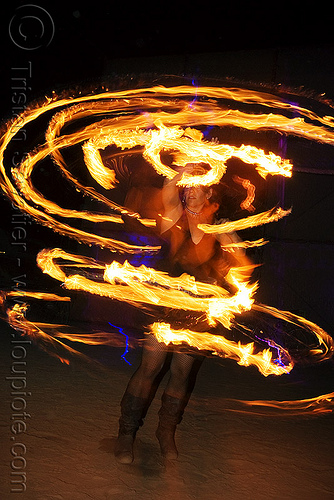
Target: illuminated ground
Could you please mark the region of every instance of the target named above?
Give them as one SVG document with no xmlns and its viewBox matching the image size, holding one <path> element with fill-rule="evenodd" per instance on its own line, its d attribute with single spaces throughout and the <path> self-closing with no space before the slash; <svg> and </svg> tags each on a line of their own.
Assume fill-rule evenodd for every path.
<svg viewBox="0 0 334 500">
<path fill-rule="evenodd" d="M 255 369 L 239 367 L 235 362 L 207 359 L 199 372 L 196 386 L 186 414 L 177 434 L 180 457 L 174 464 L 163 465 L 154 433 L 161 391 L 160 390 L 137 437 L 135 462 L 130 466 L 121 466 L 115 462 L 112 451 L 117 431 L 118 405 L 129 377 L 138 362 L 139 352 L 130 351 L 127 357 L 132 367 L 122 359 L 123 349 L 85 347 L 85 352 L 97 357 L 109 368 L 108 376 L 97 378 L 91 375 L 86 368 L 63 364 L 32 346 L 26 345 L 25 379 L 31 396 L 26 396 L 27 412 L 32 416 L 27 421 L 27 431 L 14 439 L 9 425 L 12 417 L 9 375 L 13 361 L 9 327 L 1 323 L 1 380 L 4 387 L 5 403 L 2 409 L 2 448 L 5 461 L 1 468 L 1 499 L 12 498 L 10 491 L 12 445 L 20 440 L 26 447 L 26 492 L 19 497 L 31 500 L 42 500 L 177 499 L 252 499 L 256 500 L 288 498 L 308 500 L 333 498 L 334 492 L 333 440 L 334 430 L 332 414 L 315 417 L 258 417 L 226 411 L 231 405 L 225 398 L 252 399 L 289 399 L 312 396 L 332 390 L 333 366 L 330 362 L 313 368 L 296 369 L 287 377 L 265 379 Z"/>
</svg>

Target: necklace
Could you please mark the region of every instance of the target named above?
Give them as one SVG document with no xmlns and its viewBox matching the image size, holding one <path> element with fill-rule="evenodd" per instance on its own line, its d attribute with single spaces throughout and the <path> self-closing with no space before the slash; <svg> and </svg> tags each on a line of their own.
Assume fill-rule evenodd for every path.
<svg viewBox="0 0 334 500">
<path fill-rule="evenodd" d="M 197 217 L 201 215 L 202 213 L 202 211 L 198 212 L 195 212 L 189 209 L 187 205 L 185 205 L 185 209 L 192 215 Z"/>
</svg>

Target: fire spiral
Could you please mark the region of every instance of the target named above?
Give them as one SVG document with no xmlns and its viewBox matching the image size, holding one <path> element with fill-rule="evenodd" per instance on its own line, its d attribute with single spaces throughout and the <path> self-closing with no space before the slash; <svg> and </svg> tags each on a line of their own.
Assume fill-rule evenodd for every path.
<svg viewBox="0 0 334 500">
<path fill-rule="evenodd" d="M 227 173 L 229 161 L 233 158 L 240 160 L 249 170 L 255 170 L 264 181 L 268 176 L 292 177 L 292 162 L 271 151 L 266 151 L 251 144 L 234 145 L 206 139 L 206 130 L 212 127 L 220 129 L 235 127 L 250 131 L 272 131 L 334 146 L 334 116 L 318 116 L 314 111 L 268 93 L 240 88 L 212 87 L 195 87 L 185 85 L 172 87 L 159 86 L 115 91 L 104 90 L 97 93 L 68 98 L 54 97 L 27 109 L 7 125 L 0 142 L 0 179 L 2 191 L 19 210 L 56 232 L 88 245 L 97 245 L 119 254 L 159 254 L 160 247 L 156 244 L 136 244 L 123 237 L 127 230 L 126 220 L 134 221 L 143 232 L 156 226 L 156 218 L 143 215 L 114 200 L 113 193 L 120 181 L 119 176 L 126 167 L 126 157 L 139 153 L 156 175 L 172 180 L 179 168 L 191 163 L 205 163 L 209 168 L 205 175 L 183 174 L 178 186 L 211 185 L 220 182 Z M 226 332 L 234 328 L 248 330 L 239 318 L 249 311 L 256 311 L 283 320 L 306 330 L 312 339 L 309 353 L 316 361 L 331 358 L 334 348 L 333 340 L 321 327 L 299 316 L 257 303 L 254 297 L 258 284 L 246 279 L 242 269 L 231 269 L 226 278 L 234 293 L 216 285 L 199 282 L 189 274 L 176 278 L 150 267 L 133 265 L 126 259 L 122 264 L 116 260 L 106 264 L 56 248 L 42 250 L 37 257 L 37 264 L 46 274 L 59 281 L 65 289 L 83 291 L 141 307 L 169 308 L 202 315 L 211 327 L 221 326 Z M 255 365 L 263 375 L 289 373 L 295 362 L 288 349 L 268 337 L 259 339 L 269 347 L 261 351 L 256 347 L 256 338 L 246 345 L 213 333 L 173 329 L 169 323 L 154 320 L 149 329 L 160 342 L 186 345 L 224 357 L 231 357 L 244 366 Z M 79 192 L 94 201 L 100 210 L 73 209 L 47 198 L 34 184 L 35 172 L 39 165 L 51 158 L 64 178 Z M 2 300 L 8 321 L 12 326 L 44 343 L 58 343 L 64 350 L 63 361 L 70 350 L 60 339 L 80 340 L 79 336 L 58 331 L 53 324 L 49 335 L 47 326 L 29 322 L 25 314 L 27 307 L 16 304 L 11 309 L 5 305 L 14 292 L 2 291 Z M 290 208 L 270 207 L 267 210 L 232 221 L 197 226 L 206 234 L 228 233 L 277 221 L 290 213 Z M 30 126 L 47 119 L 46 139 L 10 169 L 6 162 L 6 152 L 12 147 L 12 142 Z M 255 189 L 249 180 L 235 177 L 235 182 L 247 191 L 242 208 L 254 213 Z M 67 152 L 72 149 L 81 153 L 86 174 L 80 176 L 69 164 Z M 82 337 L 81 341 L 89 343 L 109 343 L 108 334 Z M 251 247 L 266 244 L 262 239 L 233 244 L 225 251 L 233 251 L 233 246 Z M 112 226 L 115 237 L 101 234 L 96 228 L 106 223 Z M 50 295 L 40 293 L 39 298 L 51 300 Z M 106 163 L 103 153 L 111 150 Z M 60 296 L 52 300 L 71 300 Z M 87 223 L 93 230 L 82 227 Z"/>
</svg>

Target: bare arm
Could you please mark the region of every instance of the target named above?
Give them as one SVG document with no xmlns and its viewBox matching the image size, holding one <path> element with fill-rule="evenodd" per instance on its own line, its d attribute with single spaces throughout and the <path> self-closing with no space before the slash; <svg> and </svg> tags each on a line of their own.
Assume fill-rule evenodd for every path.
<svg viewBox="0 0 334 500">
<path fill-rule="evenodd" d="M 162 191 L 162 199 L 164 212 L 162 218 L 161 229 L 161 233 L 163 233 L 173 226 L 181 216 L 183 210 L 181 202 L 179 196 L 179 191 L 177 186 L 177 182 L 182 178 L 182 172 L 177 173 L 172 180 L 166 179 Z"/>
</svg>

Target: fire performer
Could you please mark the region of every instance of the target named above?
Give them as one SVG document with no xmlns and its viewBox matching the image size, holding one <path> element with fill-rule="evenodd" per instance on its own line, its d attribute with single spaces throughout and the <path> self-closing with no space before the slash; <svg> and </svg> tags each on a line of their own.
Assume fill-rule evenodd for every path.
<svg viewBox="0 0 334 500">
<path fill-rule="evenodd" d="M 164 210 L 160 222 L 160 232 L 163 239 L 168 242 L 169 252 L 168 259 L 170 275 L 178 276 L 184 273 L 190 274 L 198 280 L 222 285 L 226 274 L 231 267 L 244 267 L 249 270 L 250 261 L 243 250 L 239 249 L 230 252 L 223 249 L 227 244 L 240 242 L 239 238 L 234 232 L 217 236 L 206 234 L 198 228 L 198 224 L 213 224 L 221 207 L 220 185 L 206 186 L 195 186 L 179 189 L 177 184 L 184 172 L 202 176 L 205 172 L 203 165 L 189 164 L 170 180 L 166 180 L 162 189 L 162 201 Z M 163 457 L 170 460 L 177 458 L 178 454 L 175 442 L 175 427 L 180 423 L 192 389 L 191 373 L 195 365 L 200 365 L 205 356 L 177 351 L 175 347 L 166 348 L 164 344 L 158 342 L 154 335 L 148 334 L 143 347 L 141 364 L 131 378 L 121 402 L 121 416 L 119 420 L 119 431 L 115 449 L 115 457 L 120 463 L 129 464 L 134 460 L 133 445 L 135 437 L 157 389 L 157 381 L 162 373 L 169 349 L 171 351 L 170 376 L 162 397 L 162 405 L 159 411 L 159 423 L 156 433 Z M 167 311 L 164 320 L 172 323 L 190 321 L 193 329 L 209 329 L 208 324 L 196 318 L 178 314 L 176 311 Z"/>
</svg>

